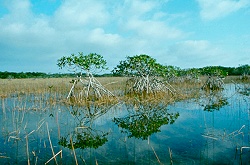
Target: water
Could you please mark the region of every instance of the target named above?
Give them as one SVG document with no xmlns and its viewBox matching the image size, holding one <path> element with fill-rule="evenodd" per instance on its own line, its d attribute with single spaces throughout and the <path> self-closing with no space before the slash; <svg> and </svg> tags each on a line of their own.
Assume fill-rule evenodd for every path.
<svg viewBox="0 0 250 165">
<path fill-rule="evenodd" d="M 47 162 L 49 164 L 77 164 L 100 164 L 215 164 L 250 164 L 250 96 L 243 92 L 239 93 L 235 88 L 235 85 L 229 84 L 224 91 L 211 94 L 204 94 L 202 98 L 179 102 L 169 105 L 160 104 L 156 105 L 138 104 L 132 105 L 121 103 L 107 107 L 90 107 L 89 109 L 69 106 L 65 106 L 61 104 L 47 104 L 35 97 L 30 97 L 18 98 L 14 97 L 2 99 L 0 110 L 0 142 L 1 146 L 0 151 L 0 164 L 28 164 L 43 164 Z M 52 155 L 57 155 L 54 160 Z"/>
</svg>

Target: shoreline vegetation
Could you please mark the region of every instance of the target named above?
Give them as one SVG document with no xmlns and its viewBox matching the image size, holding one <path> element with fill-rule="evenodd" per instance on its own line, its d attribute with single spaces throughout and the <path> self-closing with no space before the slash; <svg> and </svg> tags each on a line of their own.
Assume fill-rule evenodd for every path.
<svg viewBox="0 0 250 165">
<path fill-rule="evenodd" d="M 73 159 L 76 163 L 81 160 L 86 163 L 84 159 L 90 161 L 86 155 L 83 160 L 77 148 L 83 149 L 92 148 L 96 149 L 105 144 L 108 140 L 108 134 L 113 131 L 110 126 L 109 131 L 92 127 L 95 120 L 113 109 L 124 110 L 124 112 L 131 111 L 128 116 L 115 116 L 111 121 L 118 126 L 122 133 L 126 132 L 125 139 L 133 137 L 144 140 L 148 140 L 148 144 L 153 150 L 158 162 L 163 159 L 158 157 L 159 150 L 155 151 L 149 142 L 150 136 L 155 133 L 160 131 L 161 125 L 173 124 L 180 115 L 180 112 L 168 112 L 168 105 L 173 105 L 181 101 L 194 102 L 204 107 L 204 111 L 211 112 L 218 110 L 229 103 L 221 92 L 227 84 L 234 84 L 235 90 L 241 94 L 248 96 L 250 95 L 250 84 L 249 65 L 242 66 L 238 74 L 233 75 L 228 71 L 210 67 L 199 70 L 179 70 L 173 67 L 166 68 L 156 63 L 149 68 L 146 73 L 142 73 L 145 68 L 143 64 L 139 65 L 136 60 L 130 68 L 123 67 L 126 63 L 121 63 L 112 74 L 95 76 L 90 73 L 63 75 L 51 75 L 46 78 L 47 74 L 30 73 L 24 78 L 17 78 L 10 76 L 4 79 L 0 79 L 0 95 L 3 118 L 6 125 L 13 125 L 13 129 L 6 132 L 6 139 L 13 138 L 14 142 L 20 146 L 17 150 L 26 149 L 26 153 L 27 157 L 21 156 L 24 161 L 26 158 L 28 163 L 36 161 L 49 163 L 52 159 L 57 164 L 57 160 L 72 159 L 72 152 L 75 153 Z M 43 151 L 42 142 L 45 144 L 45 140 L 40 137 L 40 132 L 47 133 L 52 155 L 46 156 Z M 29 112 L 41 120 L 36 124 L 38 128 L 29 130 L 26 126 L 31 123 Z M 3 162 L 8 162 L 13 165 L 12 160 L 19 159 L 20 155 L 3 154 L 10 159 L 2 159 Z M 65 122 L 62 126 L 63 116 L 68 114 L 60 110 L 66 108 L 69 113 L 70 118 L 65 117 Z M 177 154 L 177 149 L 169 147 L 170 158 L 171 162 L 176 160 L 172 158 L 172 149 Z M 32 141 L 28 139 L 31 134 L 38 137 L 37 141 Z M 55 128 L 50 122 L 50 128 L 48 122 L 55 116 Z M 73 128 L 66 127 L 64 131 L 65 124 L 71 125 L 70 121 L 74 121 Z M 47 115 L 48 120 L 39 118 L 41 114 Z M 118 75 L 121 73 L 133 73 L 125 76 Z M 37 151 L 30 150 L 34 143 Z M 139 70 L 125 70 L 131 68 L 136 68 Z M 241 147 L 241 153 L 243 148 L 248 148 L 248 145 Z M 23 136 L 26 139 L 21 144 Z M 46 126 L 42 132 L 42 125 Z M 9 143 L 6 144 L 4 148 L 8 147 Z M 13 117 L 7 118 L 8 114 Z M 12 148 L 11 153 L 16 151 Z M 24 115 L 27 118 L 25 123 Z M 22 132 L 20 130 L 24 124 Z M 239 131 L 234 131 L 239 133 L 244 126 Z M 66 155 L 69 151 L 71 155 Z M 98 159 L 100 162 L 105 160 Z M 55 147 L 55 153 L 52 141 Z M 61 156 L 64 151 L 64 157 Z M 73 151 L 66 150 L 68 148 Z M 49 153 L 46 149 L 45 153 Z"/>
<path fill-rule="evenodd" d="M 201 94 L 201 90 L 210 91 L 223 89 L 224 82 L 229 82 L 233 83 L 238 80 L 242 81 L 249 82 L 250 66 L 247 64 L 236 67 L 209 66 L 201 68 L 182 69 L 178 67 L 169 65 L 162 65 L 150 56 L 145 54 L 137 55 L 131 57 L 127 56 L 125 60 L 120 62 L 109 74 L 93 74 L 99 70 L 107 70 L 107 63 L 103 56 L 95 53 L 91 53 L 87 55 L 79 52 L 78 55 L 72 54 L 69 56 L 58 59 L 57 64 L 60 69 L 66 68 L 73 73 L 61 73 L 49 74 L 38 72 L 22 72 L 18 73 L 12 72 L 0 72 L 0 98 L 15 97 L 30 95 L 41 97 L 42 99 L 54 104 L 62 102 L 71 105 L 79 105 L 79 106 L 116 104 L 118 102 L 129 102 L 134 104 L 133 102 L 157 104 L 166 104 L 181 100 L 195 98 L 199 98 Z"/>
<path fill-rule="evenodd" d="M 72 85 L 72 78 L 41 78 L 35 79 L 29 78 L 31 79 L 0 79 L 0 98 L 19 97 L 32 95 L 41 97 L 45 101 L 49 102 L 51 104 L 64 103 L 68 104 L 72 104 L 81 106 L 86 105 L 86 102 L 81 99 L 72 101 L 72 99 L 68 99 L 66 98 Z M 176 81 L 167 82 L 177 91 L 174 95 L 171 93 L 163 93 L 159 92 L 156 94 L 139 95 L 133 94 L 125 94 L 126 87 L 127 77 L 97 77 L 98 81 L 106 88 L 112 92 L 116 97 L 113 101 L 117 99 L 121 101 L 133 101 L 135 98 L 143 102 L 157 101 L 156 100 L 170 103 L 181 100 L 196 98 L 200 97 L 201 88 L 207 80 L 209 76 L 203 76 L 198 80 L 178 79 L 177 77 Z M 250 77 L 245 80 L 241 80 L 241 76 L 228 76 L 223 79 L 224 83 L 242 83 L 250 83 Z M 97 101 L 98 104 L 102 102 L 107 103 L 106 100 L 112 101 L 112 99 L 106 99 L 104 98 Z M 78 89 L 81 90 L 81 87 Z"/>
</svg>

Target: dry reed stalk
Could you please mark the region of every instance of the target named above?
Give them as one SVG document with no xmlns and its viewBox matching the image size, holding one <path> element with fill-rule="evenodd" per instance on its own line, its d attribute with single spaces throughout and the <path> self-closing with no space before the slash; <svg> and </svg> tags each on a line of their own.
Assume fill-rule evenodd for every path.
<svg viewBox="0 0 250 165">
<path fill-rule="evenodd" d="M 21 132 L 18 130 L 16 130 L 7 134 L 10 136 L 9 138 L 8 139 L 8 143 L 10 138 L 11 137 L 11 138 L 16 137 L 18 136 L 11 136 L 10 135 L 15 133 L 17 135 Z"/>
<path fill-rule="evenodd" d="M 82 126 L 80 127 L 75 127 L 75 130 L 77 133 L 78 129 L 83 129 L 90 128 L 86 126 Z"/>
<path fill-rule="evenodd" d="M 46 122 L 47 129 L 48 137 L 50 144 L 51 150 L 53 155 L 53 159 L 54 159 L 56 164 L 58 165 L 55 155 L 52 143 L 50 137 L 50 135 L 48 126 L 48 122 Z"/>
<path fill-rule="evenodd" d="M 54 104 L 58 102 L 58 98 L 65 98 L 65 95 L 67 95 L 72 84 L 68 83 L 73 78 L 50 78 L 48 79 L 14 79 L 10 81 L 8 80 L 0 80 L 0 95 L 7 94 L 8 96 L 14 93 L 21 99 L 24 95 L 33 94 L 37 95 L 38 93 L 41 98 L 40 103 L 40 107 L 37 108 L 43 108 L 42 103 L 47 100 L 47 104 Z M 159 99 L 164 98 L 164 102 L 165 101 L 169 102 L 169 100 L 173 101 L 177 99 L 186 99 L 194 96 L 198 97 L 199 93 L 197 91 L 200 87 L 199 83 L 178 82 L 176 83 L 166 84 L 172 88 L 177 89 L 177 95 L 173 98 L 168 92 L 168 95 L 157 94 Z M 106 89 L 119 96 L 118 101 L 124 99 L 124 91 L 126 84 L 127 77 L 98 77 L 96 81 L 102 83 L 100 84 L 105 84 Z M 69 101 L 65 101 L 66 103 L 71 104 L 76 104 L 83 105 L 87 102 L 82 101 L 82 99 L 78 99 L 72 103 Z M 47 96 L 48 93 L 52 94 L 52 98 Z M 99 88 L 97 85 L 97 89 L 101 91 Z M 105 90 L 104 93 L 108 93 Z M 54 95 L 51 93 L 55 93 Z M 141 99 L 145 100 L 144 98 Z"/>
<path fill-rule="evenodd" d="M 242 155 L 243 149 L 250 149 L 250 147 L 243 146 L 242 148 L 241 146 L 241 153 Z"/>
<path fill-rule="evenodd" d="M 234 131 L 227 136 L 233 136 L 233 137 L 237 136 L 241 134 L 244 136 L 244 133 L 240 131 L 244 128 L 245 128 L 245 125 L 244 125 L 238 130 Z M 236 133 L 238 134 L 235 134 Z"/>
<path fill-rule="evenodd" d="M 45 122 L 45 118 L 38 122 L 38 128 L 35 130 L 38 131 Z M 40 122 L 41 124 L 39 125 Z M 41 122 L 42 122 L 42 123 Z"/>
<path fill-rule="evenodd" d="M 29 151 L 28 138 L 28 136 L 24 137 L 26 138 L 26 152 L 28 161 L 28 165 L 30 165 Z"/>
<path fill-rule="evenodd" d="M 28 136 L 34 132 L 36 130 L 32 130 L 30 133 L 25 136 L 25 139 L 27 135 Z"/>
<path fill-rule="evenodd" d="M 6 118 L 5 103 L 3 98 L 2 100 L 2 110 L 5 117 Z"/>
<path fill-rule="evenodd" d="M 36 165 L 38 160 L 38 156 L 36 156 L 35 165 Z"/>
<path fill-rule="evenodd" d="M 85 165 L 86 165 L 86 161 L 83 159 L 81 155 L 80 156 L 81 161 L 82 159 L 82 163 L 83 161 Z"/>
<path fill-rule="evenodd" d="M 56 121 L 58 129 L 58 139 L 60 139 L 60 127 L 58 117 L 58 112 L 57 110 L 56 117 Z"/>
<path fill-rule="evenodd" d="M 0 158 L 10 159 L 10 157 L 4 156 L 0 156 Z"/>
<path fill-rule="evenodd" d="M 13 110 L 12 113 L 12 124 L 13 128 L 17 128 L 15 126 L 15 110 Z"/>
<path fill-rule="evenodd" d="M 219 139 L 211 136 L 205 135 L 201 135 L 204 137 L 216 140 L 217 140 Z"/>
<path fill-rule="evenodd" d="M 26 128 L 28 123 L 26 121 L 26 124 L 24 126 L 24 131 Z"/>
<path fill-rule="evenodd" d="M 158 163 L 162 165 L 163 163 L 162 164 L 154 149 L 152 145 L 151 147 L 157 159 Z"/>
<path fill-rule="evenodd" d="M 171 147 L 167 148 L 169 149 L 170 163 L 172 165 L 173 165 L 172 152 L 173 151 L 169 148 Z"/>
<path fill-rule="evenodd" d="M 73 152 L 76 165 L 78 165 L 78 163 L 76 155 L 73 144 L 72 137 L 70 135 L 70 141 L 72 148 L 72 150 Z"/>
<path fill-rule="evenodd" d="M 48 90 L 50 86 L 54 87 L 50 90 L 56 91 L 60 93 L 65 93 L 68 88 L 68 83 L 70 79 L 60 78 L 51 78 L 49 79 L 14 79 L 10 81 L 8 80 L 0 79 L 0 91 L 1 91 L 0 95 L 8 97 L 9 95 L 14 94 L 14 93 L 18 95 L 21 94 L 31 94 L 29 93 L 37 94 L 48 93 Z"/>
<path fill-rule="evenodd" d="M 16 136 L 9 136 L 8 141 L 9 142 L 11 138 L 16 140 L 20 140 L 20 138 Z"/>
<path fill-rule="evenodd" d="M 48 160 L 45 164 L 45 165 L 49 163 L 51 160 L 55 159 L 55 157 L 59 155 L 60 153 L 62 158 L 62 150 L 60 150 L 60 151 Z"/>
<path fill-rule="evenodd" d="M 238 133 L 241 133 L 241 131 L 245 126 L 244 124 L 238 131 Z"/>
<path fill-rule="evenodd" d="M 24 117 L 25 111 L 22 111 L 23 114 L 22 115 L 21 122 L 19 123 L 23 123 L 24 119 Z"/>
<path fill-rule="evenodd" d="M 30 165 L 29 151 L 28 137 L 28 136 L 32 134 L 35 130 L 31 131 L 30 133 L 25 136 L 26 142 L 26 152 L 28 161 L 28 165 Z"/>
</svg>

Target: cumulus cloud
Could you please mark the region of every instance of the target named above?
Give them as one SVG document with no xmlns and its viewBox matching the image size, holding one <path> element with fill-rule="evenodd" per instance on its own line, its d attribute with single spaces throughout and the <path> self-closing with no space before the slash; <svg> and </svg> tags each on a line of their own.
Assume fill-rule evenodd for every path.
<svg viewBox="0 0 250 165">
<path fill-rule="evenodd" d="M 162 57 L 162 42 L 166 42 L 173 39 L 181 38 L 183 34 L 182 31 L 169 25 L 160 19 L 155 19 L 156 11 L 154 10 L 160 6 L 159 1 L 148 1 L 145 3 L 139 0 L 135 1 L 127 0 L 122 3 L 115 3 L 116 8 L 108 10 L 107 4 L 100 1 L 95 1 L 91 0 L 86 3 L 75 0 L 64 1 L 54 14 L 50 16 L 36 15 L 30 11 L 32 6 L 28 0 L 15 3 L 18 2 L 14 0 L 8 4 L 9 13 L 0 20 L 0 38 L 1 36 L 0 46 L 4 48 L 1 51 L 1 56 L 9 56 L 9 60 L 15 65 L 19 63 L 27 66 L 31 63 L 37 63 L 41 62 L 47 65 L 54 66 L 52 68 L 56 69 L 56 60 L 62 56 L 81 51 L 85 53 L 94 52 L 104 55 L 110 65 L 116 65 L 118 61 L 123 60 L 127 55 L 131 56 L 136 54 L 145 53 L 153 56 L 157 55 Z M 180 46 L 187 50 L 187 45 L 192 43 L 182 43 Z M 174 53 L 181 54 L 180 50 L 174 50 L 172 47 Z M 19 14 L 24 14 L 22 18 L 18 18 Z M 108 33 L 107 29 L 111 29 Z"/>
<path fill-rule="evenodd" d="M 138 0 L 134 1 L 130 0 L 127 0 L 123 5 L 118 8 L 119 12 L 118 11 L 118 15 L 120 22 L 120 27 L 125 31 L 130 31 L 130 33 L 134 36 L 139 37 L 143 39 L 147 39 L 154 40 L 155 38 L 164 40 L 181 38 L 184 34 L 180 29 L 174 27 L 169 25 L 166 20 L 162 19 L 163 17 L 167 15 L 167 13 L 161 12 L 160 13 L 158 9 L 164 4 L 162 3 L 167 3 L 167 1 L 144 1 Z"/>
<path fill-rule="evenodd" d="M 177 23 L 186 18 L 180 17 L 173 17 L 160 7 L 169 1 L 155 0 L 127 0 L 119 1 L 107 0 L 103 1 L 97 0 L 87 0 L 83 1 L 73 0 L 62 1 L 57 7 L 55 11 L 50 14 L 36 13 L 30 0 L 7 0 L 2 3 L 7 11 L 1 14 L 0 19 L 0 70 L 5 70 L 5 68 L 16 71 L 34 71 L 57 72 L 56 60 L 61 57 L 69 55 L 72 53 L 82 52 L 86 54 L 91 52 L 103 55 L 111 69 L 121 60 L 125 60 L 125 56 L 131 56 L 145 53 L 155 58 L 164 64 L 171 64 L 183 67 L 194 66 L 196 61 L 199 65 L 205 64 L 210 65 L 217 65 L 216 60 L 219 56 L 224 57 L 227 53 L 223 51 L 218 47 L 205 40 L 186 40 L 189 32 L 185 32 L 182 27 L 177 28 L 172 23 L 178 19 Z M 199 2 L 202 7 L 202 11 L 206 11 L 211 8 L 207 7 L 205 1 L 200 0 Z M 239 5 L 240 7 L 245 0 L 241 0 Z M 222 0 L 229 3 L 234 1 Z M 187 41 L 176 42 L 179 40 L 185 40 Z M 216 5 L 211 2 L 211 6 Z M 16 69 L 18 63 L 20 67 Z M 8 68 L 6 61 L 8 61 Z M 209 16 L 204 18 L 210 18 Z"/>
<path fill-rule="evenodd" d="M 170 58 L 172 62 L 176 62 L 179 61 L 180 67 L 185 68 L 193 68 L 195 63 L 195 67 L 200 67 L 216 65 L 224 65 L 224 66 L 230 63 L 228 58 L 230 54 L 229 53 L 222 50 L 218 47 L 206 40 L 189 40 L 185 41 L 179 42 L 169 47 L 168 53 L 172 56 Z"/>
<path fill-rule="evenodd" d="M 180 38 L 184 35 L 182 31 L 178 29 L 171 27 L 163 22 L 159 21 L 154 21 L 148 20 L 144 21 L 142 20 L 132 19 L 128 21 L 126 25 L 127 29 L 132 30 L 141 37 L 146 38 L 155 39 L 153 38 L 161 39 L 165 39 L 163 40 L 170 39 L 175 39 Z"/>
<path fill-rule="evenodd" d="M 74 30 L 78 28 L 82 29 L 83 28 L 92 28 L 96 26 L 102 26 L 109 22 L 109 13 L 106 9 L 104 5 L 101 1 L 87 0 L 83 1 L 75 0 L 69 0 L 64 2 L 55 13 L 54 20 L 54 26 L 59 29 Z"/>
<path fill-rule="evenodd" d="M 201 8 L 200 14 L 203 20 L 211 20 L 226 16 L 233 12 L 235 12 L 245 7 L 250 5 L 250 1 L 248 0 L 219 0 L 221 1 L 215 0 L 197 0 Z"/>
<path fill-rule="evenodd" d="M 106 33 L 105 32 L 102 28 L 96 28 L 92 30 L 89 35 L 89 42 L 95 43 L 106 46 L 112 46 L 118 44 L 122 40 L 120 36 L 118 34 L 114 34 Z"/>
</svg>

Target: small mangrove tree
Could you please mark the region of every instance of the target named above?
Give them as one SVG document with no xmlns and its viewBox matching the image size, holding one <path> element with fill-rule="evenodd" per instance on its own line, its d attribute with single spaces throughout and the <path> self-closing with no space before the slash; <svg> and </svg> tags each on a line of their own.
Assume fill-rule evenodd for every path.
<svg viewBox="0 0 250 165">
<path fill-rule="evenodd" d="M 112 71 L 114 75 L 120 75 L 128 77 L 126 89 L 126 93 L 139 94 L 148 95 L 146 94 L 161 92 L 169 92 L 173 94 L 175 93 L 175 89 L 169 84 L 165 81 L 163 81 L 163 77 L 167 77 L 166 76 L 168 72 L 168 68 L 156 62 L 156 60 L 148 55 L 144 54 L 140 54 L 142 55 L 137 55 L 130 57 L 126 57 L 126 60 L 120 62 Z"/>
<path fill-rule="evenodd" d="M 76 98 L 76 97 L 82 99 L 82 98 L 89 99 L 96 99 L 101 98 L 104 96 L 114 96 L 109 90 L 105 89 L 97 79 L 93 76 L 93 72 L 95 72 L 99 70 L 107 69 L 106 63 L 107 63 L 101 55 L 95 53 L 91 53 L 87 55 L 85 55 L 81 52 L 79 52 L 78 55 L 72 54 L 71 55 L 67 57 L 63 56 L 62 58 L 58 59 L 57 64 L 58 65 L 60 69 L 65 68 L 69 69 L 68 70 L 77 74 L 76 78 L 72 80 L 72 86 L 68 94 L 67 98 L 73 97 Z M 80 90 L 76 90 L 76 86 L 79 82 L 81 85 Z"/>
</svg>

